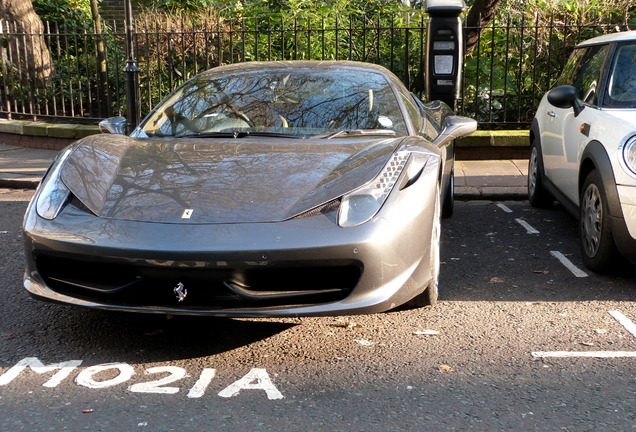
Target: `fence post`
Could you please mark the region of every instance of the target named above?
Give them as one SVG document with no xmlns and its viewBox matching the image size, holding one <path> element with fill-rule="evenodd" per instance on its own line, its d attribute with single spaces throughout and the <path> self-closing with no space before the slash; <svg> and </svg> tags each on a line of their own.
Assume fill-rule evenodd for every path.
<svg viewBox="0 0 636 432">
<path fill-rule="evenodd" d="M 139 70 L 134 57 L 133 30 L 132 9 L 131 0 L 125 0 L 125 25 L 127 58 L 124 70 L 126 77 L 127 121 L 127 134 L 131 133 L 140 121 L 140 108 L 138 78 Z"/>
<path fill-rule="evenodd" d="M 0 62 L 2 65 L 2 76 L 3 100 L 4 98 L 3 104 L 6 108 L 7 112 L 7 119 L 11 120 L 11 107 L 9 99 L 9 93 L 7 85 L 7 79 L 8 69 L 7 64 L 8 60 L 7 49 L 4 44 L 4 37 L 0 36 Z M 5 35 L 4 34 L 4 25 L 9 23 L 0 20 L 0 35 Z M 9 33 L 9 29 L 7 27 L 7 33 Z"/>
</svg>

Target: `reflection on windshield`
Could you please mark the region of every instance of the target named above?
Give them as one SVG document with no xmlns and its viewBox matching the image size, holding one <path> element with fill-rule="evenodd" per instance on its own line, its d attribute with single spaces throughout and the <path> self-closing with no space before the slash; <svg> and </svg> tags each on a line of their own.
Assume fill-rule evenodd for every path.
<svg viewBox="0 0 636 432">
<path fill-rule="evenodd" d="M 636 107 L 636 44 L 620 46 L 617 51 L 612 69 L 608 87 L 608 91 L 610 102 L 608 105 L 623 107 Z"/>
<path fill-rule="evenodd" d="M 222 132 L 268 132 L 306 136 L 356 129 L 377 129 L 394 131 L 396 135 L 407 135 L 407 130 L 398 103 L 385 77 L 378 73 L 350 69 L 320 70 L 305 68 L 283 68 L 266 71 L 247 71 L 227 75 L 205 74 L 187 83 L 164 101 L 141 126 L 146 136 L 168 136 Z"/>
</svg>

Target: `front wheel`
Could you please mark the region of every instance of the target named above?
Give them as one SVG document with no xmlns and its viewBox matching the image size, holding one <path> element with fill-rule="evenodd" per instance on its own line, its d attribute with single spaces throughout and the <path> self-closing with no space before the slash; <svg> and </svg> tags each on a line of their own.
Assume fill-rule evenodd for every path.
<svg viewBox="0 0 636 432">
<path fill-rule="evenodd" d="M 609 217 L 609 208 L 602 181 L 597 171 L 593 171 L 588 174 L 583 185 L 580 198 L 580 221 L 579 225 L 580 243 L 584 264 L 590 269 L 597 272 L 609 271 L 620 257 L 612 233 Z"/>
<path fill-rule="evenodd" d="M 528 197 L 530 204 L 534 207 L 543 208 L 548 207 L 553 204 L 554 200 L 553 196 L 543 187 L 543 166 L 537 142 L 534 139 L 531 144 L 531 152 L 529 160 L 528 173 Z"/>
</svg>

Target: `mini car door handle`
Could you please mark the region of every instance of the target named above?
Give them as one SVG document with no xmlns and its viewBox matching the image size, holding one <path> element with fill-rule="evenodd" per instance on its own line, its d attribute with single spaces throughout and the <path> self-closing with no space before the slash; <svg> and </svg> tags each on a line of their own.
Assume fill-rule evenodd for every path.
<svg viewBox="0 0 636 432">
<path fill-rule="evenodd" d="M 547 114 L 552 117 L 556 117 L 556 113 L 553 111 L 548 111 Z"/>
</svg>

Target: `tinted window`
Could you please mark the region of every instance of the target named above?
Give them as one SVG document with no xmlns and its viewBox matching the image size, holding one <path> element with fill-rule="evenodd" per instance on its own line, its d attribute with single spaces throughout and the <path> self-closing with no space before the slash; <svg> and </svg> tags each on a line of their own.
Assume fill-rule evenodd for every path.
<svg viewBox="0 0 636 432">
<path fill-rule="evenodd" d="M 605 105 L 620 107 L 636 107 L 636 44 L 631 44 L 618 47 L 616 54 L 612 63 L 606 94 Z"/>
<path fill-rule="evenodd" d="M 421 115 L 419 108 L 415 104 L 415 102 L 410 93 L 405 94 L 401 94 L 404 105 L 416 131 L 420 130 L 422 126 L 422 122 Z"/>
<path fill-rule="evenodd" d="M 423 136 L 431 141 L 439 135 L 441 129 L 436 119 L 432 116 L 430 108 L 426 108 L 420 100 L 413 94 L 413 98 L 419 110 L 422 120 L 423 124 L 420 132 Z"/>
<path fill-rule="evenodd" d="M 609 45 L 600 45 L 585 48 L 577 49 L 572 55 L 568 62 L 561 78 L 558 84 L 570 84 L 577 88 L 579 99 L 587 103 L 594 105 L 598 104 L 599 92 L 599 84 L 604 63 L 609 49 Z"/>
</svg>

